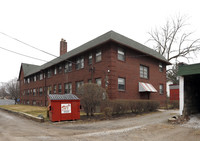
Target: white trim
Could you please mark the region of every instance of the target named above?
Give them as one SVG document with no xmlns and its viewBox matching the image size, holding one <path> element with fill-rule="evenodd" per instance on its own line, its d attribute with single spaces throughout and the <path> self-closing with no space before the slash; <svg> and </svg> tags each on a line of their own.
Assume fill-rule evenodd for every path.
<svg viewBox="0 0 200 141">
<path fill-rule="evenodd" d="M 180 76 L 179 79 L 179 111 L 180 115 L 183 115 L 184 103 L 184 77 Z"/>
</svg>

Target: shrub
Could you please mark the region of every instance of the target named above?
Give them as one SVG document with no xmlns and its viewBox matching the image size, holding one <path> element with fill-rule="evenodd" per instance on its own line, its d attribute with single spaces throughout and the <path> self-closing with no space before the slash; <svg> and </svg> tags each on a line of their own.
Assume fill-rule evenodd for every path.
<svg viewBox="0 0 200 141">
<path fill-rule="evenodd" d="M 103 112 L 106 118 L 108 118 L 112 116 L 113 109 L 111 107 L 107 107 L 103 109 Z"/>
<path fill-rule="evenodd" d="M 82 106 L 84 110 L 88 117 L 89 115 L 92 116 L 93 116 L 96 108 L 97 106 L 101 106 L 101 103 L 105 102 L 107 99 L 107 95 L 105 89 L 104 89 L 96 84 L 92 83 L 91 84 L 87 83 L 85 84 L 78 89 L 77 94 L 77 95 L 80 99 L 81 106 Z"/>
<path fill-rule="evenodd" d="M 133 112 L 131 113 L 136 113 L 151 112 L 156 110 L 159 106 L 159 102 L 155 101 L 147 100 L 113 100 L 115 101 L 110 101 L 109 107 L 112 107 L 112 114 L 121 114 L 128 113 Z"/>
</svg>

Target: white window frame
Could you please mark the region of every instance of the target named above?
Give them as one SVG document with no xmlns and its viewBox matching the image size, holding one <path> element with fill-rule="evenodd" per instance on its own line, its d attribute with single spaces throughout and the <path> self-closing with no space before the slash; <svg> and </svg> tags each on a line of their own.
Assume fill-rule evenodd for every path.
<svg viewBox="0 0 200 141">
<path fill-rule="evenodd" d="M 149 79 L 149 68 L 147 66 L 141 65 L 140 66 L 140 78 Z"/>
<path fill-rule="evenodd" d="M 84 68 L 84 57 L 83 56 L 78 58 L 77 57 L 76 64 L 76 70 L 78 70 Z"/>
<path fill-rule="evenodd" d="M 88 65 L 91 65 L 92 63 L 92 53 L 90 53 L 88 57 Z"/>
<path fill-rule="evenodd" d="M 72 83 L 65 83 L 65 93 L 72 93 Z"/>
<path fill-rule="evenodd" d="M 82 81 L 77 81 L 76 84 L 76 92 L 83 84 L 84 86 L 84 82 Z"/>
<path fill-rule="evenodd" d="M 102 54 L 101 50 L 97 50 L 96 53 L 96 62 L 100 62 L 102 59 Z"/>
<path fill-rule="evenodd" d="M 59 84 L 58 87 L 58 93 L 62 93 L 62 84 Z"/>
<path fill-rule="evenodd" d="M 123 61 L 125 61 L 125 50 L 122 48 L 118 48 L 118 60 Z"/>
<path fill-rule="evenodd" d="M 72 70 L 72 63 L 70 62 L 66 62 L 65 65 L 65 73 L 73 71 Z"/>
<path fill-rule="evenodd" d="M 118 90 L 121 91 L 125 91 L 126 87 L 126 83 L 125 80 L 126 82 L 125 78 L 121 77 L 118 77 Z M 120 87 L 123 86 L 123 88 Z"/>
<path fill-rule="evenodd" d="M 163 65 L 160 61 L 159 66 L 159 71 L 162 72 L 163 72 L 163 68 L 164 70 Z"/>
<path fill-rule="evenodd" d="M 96 78 L 95 81 L 97 85 L 102 86 L 102 82 L 101 78 Z"/>
<path fill-rule="evenodd" d="M 160 94 L 164 94 L 164 86 L 165 85 L 161 84 L 159 86 L 159 92 Z"/>
</svg>

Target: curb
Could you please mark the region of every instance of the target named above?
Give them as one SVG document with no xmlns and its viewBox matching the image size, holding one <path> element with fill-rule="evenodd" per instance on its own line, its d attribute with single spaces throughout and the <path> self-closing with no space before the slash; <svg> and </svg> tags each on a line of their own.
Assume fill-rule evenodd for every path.
<svg viewBox="0 0 200 141">
<path fill-rule="evenodd" d="M 33 116 L 29 114 L 21 112 L 17 112 L 6 109 L 0 107 L 0 111 L 1 110 L 17 115 L 18 115 L 22 117 L 24 117 L 28 119 L 30 119 L 37 122 L 44 122 L 44 118 L 38 117 Z"/>
</svg>

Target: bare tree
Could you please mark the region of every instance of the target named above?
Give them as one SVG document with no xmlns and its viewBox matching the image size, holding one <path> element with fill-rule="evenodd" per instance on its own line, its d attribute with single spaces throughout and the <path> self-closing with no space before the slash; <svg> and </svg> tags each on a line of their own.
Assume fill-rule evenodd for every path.
<svg viewBox="0 0 200 141">
<path fill-rule="evenodd" d="M 106 101 L 107 97 L 105 89 L 104 89 L 96 84 L 93 83 L 89 84 L 91 83 L 87 83 L 85 84 L 79 88 L 77 94 L 80 99 L 81 105 L 82 106 L 83 106 L 85 113 L 86 111 L 87 116 L 89 116 L 89 113 L 92 117 L 94 114 L 96 106 L 100 106 L 103 101 Z"/>
<path fill-rule="evenodd" d="M 169 62 L 174 63 L 175 63 L 175 65 L 184 58 L 188 60 L 192 59 L 195 54 L 200 50 L 200 38 L 196 39 L 191 39 L 191 37 L 193 33 L 191 32 L 185 32 L 186 30 L 186 26 L 188 26 L 188 24 L 186 24 L 187 18 L 183 16 L 178 16 L 178 17 L 168 20 L 164 26 L 156 29 L 149 32 L 150 38 L 148 41 L 152 41 L 154 46 L 154 49 L 157 51 L 166 58 Z M 173 66 L 167 70 L 167 73 L 171 75 L 171 76 L 173 75 L 173 71 L 176 71 L 177 66 Z M 175 76 L 173 76 L 173 77 L 177 77 Z"/>
<path fill-rule="evenodd" d="M 17 101 L 17 100 L 19 97 L 19 81 L 18 83 L 17 78 L 15 78 L 13 79 L 8 82 L 7 82 L 6 86 L 6 90 L 12 97 L 15 101 L 15 105 Z"/>
<path fill-rule="evenodd" d="M 4 98 L 7 94 L 8 95 L 6 91 L 6 88 L 4 83 L 1 83 L 0 90 L 0 97 Z"/>
<path fill-rule="evenodd" d="M 155 50 L 159 52 L 161 55 L 165 56 L 168 61 L 178 60 L 181 58 L 191 59 L 190 53 L 195 53 L 200 50 L 200 39 L 191 39 L 192 32 L 186 33 L 188 32 L 184 32 L 184 28 L 189 24 L 186 24 L 186 18 L 182 16 L 178 16 L 170 21 L 167 21 L 165 25 L 159 29 L 156 28 L 154 31 L 149 32 L 150 37 L 149 41 L 153 41 L 154 43 Z"/>
</svg>

